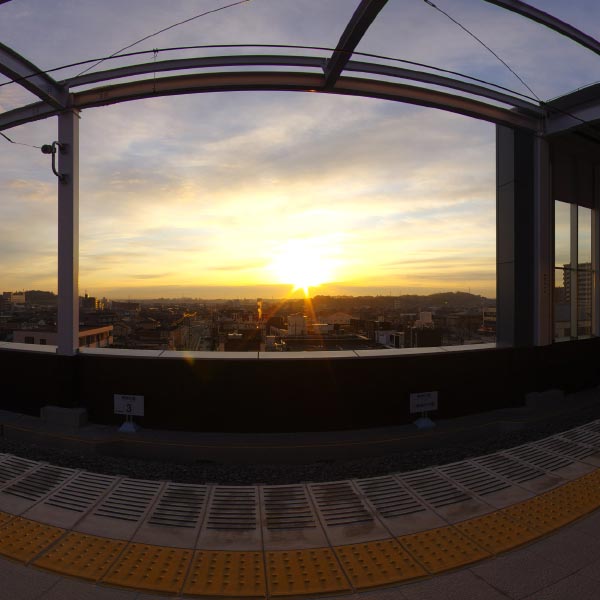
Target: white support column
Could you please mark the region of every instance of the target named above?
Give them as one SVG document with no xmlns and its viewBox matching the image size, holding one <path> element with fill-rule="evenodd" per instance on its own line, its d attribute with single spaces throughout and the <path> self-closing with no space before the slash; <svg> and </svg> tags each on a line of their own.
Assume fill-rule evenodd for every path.
<svg viewBox="0 0 600 600">
<path fill-rule="evenodd" d="M 549 152 L 547 139 L 537 135 L 534 144 L 534 219 L 535 241 L 535 308 L 534 344 L 538 346 L 552 344 L 552 326 L 553 266 L 553 229 L 554 225 Z"/>
<path fill-rule="evenodd" d="M 58 140 L 61 146 L 58 152 L 58 170 L 61 175 L 58 185 L 58 353 L 64 355 L 73 355 L 77 353 L 79 344 L 79 302 L 78 281 L 79 259 L 79 111 L 70 110 L 58 115 Z"/>
</svg>

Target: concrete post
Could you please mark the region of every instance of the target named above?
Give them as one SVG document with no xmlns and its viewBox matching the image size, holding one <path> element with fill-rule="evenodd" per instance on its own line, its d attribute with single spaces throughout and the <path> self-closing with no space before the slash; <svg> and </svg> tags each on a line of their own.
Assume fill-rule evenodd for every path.
<svg viewBox="0 0 600 600">
<path fill-rule="evenodd" d="M 534 336 L 534 344 L 539 346 L 551 344 L 553 340 L 553 291 L 554 269 L 554 237 L 553 233 L 554 225 L 553 211 L 554 207 L 551 191 L 551 175 L 549 149 L 547 140 L 537 135 L 534 142 L 534 216 L 535 238 L 535 256 L 534 267 L 536 271 L 534 306 L 535 313 Z"/>
<path fill-rule="evenodd" d="M 58 186 L 58 353 L 64 355 L 73 355 L 77 353 L 79 344 L 79 302 L 78 281 L 79 259 L 79 113 L 73 109 L 58 115 L 58 140 L 60 144 L 58 170 L 61 175 Z"/>
<path fill-rule="evenodd" d="M 497 227 L 497 345 L 502 346 L 527 347 L 534 344 L 536 315 L 535 304 L 537 282 L 535 265 L 537 259 L 535 232 L 534 137 L 533 133 L 498 125 L 496 129 Z"/>
</svg>

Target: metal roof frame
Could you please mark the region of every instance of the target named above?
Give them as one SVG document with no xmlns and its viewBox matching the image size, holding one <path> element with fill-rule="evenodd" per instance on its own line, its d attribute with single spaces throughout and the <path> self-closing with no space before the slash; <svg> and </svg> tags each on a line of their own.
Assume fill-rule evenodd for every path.
<svg viewBox="0 0 600 600">
<path fill-rule="evenodd" d="M 290 90 L 374 97 L 438 108 L 513 127 L 541 131 L 549 114 L 544 107 L 503 91 L 448 76 L 441 76 L 425 71 L 390 66 L 384 63 L 351 60 L 353 52 L 388 0 L 361 0 L 330 57 L 286 56 L 274 54 L 221 56 L 171 60 L 129 66 L 91 73 L 58 82 L 7 46 L 0 44 L 0 72 L 40 97 L 40 101 L 0 114 L 0 130 L 49 117 L 68 109 L 79 109 L 156 96 L 217 91 L 256 90 Z M 600 42 L 566 23 L 519 0 L 483 0 L 541 24 L 565 36 L 600 55 Z M 307 72 L 253 70 L 172 76 L 95 87 L 72 94 L 72 88 L 151 73 L 220 67 L 279 67 L 306 68 Z M 388 82 L 389 77 L 418 82 L 424 87 Z M 369 77 L 348 77 L 345 73 L 363 73 Z M 439 91 L 425 86 L 438 86 L 450 91 Z M 1 5 L 10 0 L 0 0 Z M 498 107 L 498 102 L 508 107 Z"/>
</svg>

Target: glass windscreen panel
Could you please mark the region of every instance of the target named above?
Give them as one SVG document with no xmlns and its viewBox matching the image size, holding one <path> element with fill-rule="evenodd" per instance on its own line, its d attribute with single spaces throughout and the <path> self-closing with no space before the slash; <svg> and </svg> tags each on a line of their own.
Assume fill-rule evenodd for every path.
<svg viewBox="0 0 600 600">
<path fill-rule="evenodd" d="M 571 339 L 571 305 L 570 300 L 571 270 L 562 268 L 555 268 L 553 299 L 554 331 L 554 341 L 565 341 Z"/>
<path fill-rule="evenodd" d="M 591 336 L 592 332 L 592 300 L 593 278 L 593 271 L 590 269 L 579 269 L 577 272 L 577 287 L 578 291 L 577 302 L 577 334 L 578 338 L 587 337 Z"/>
<path fill-rule="evenodd" d="M 570 221 L 571 205 L 567 203 L 559 201 L 555 201 L 555 267 L 560 268 L 569 267 L 571 262 L 570 253 L 571 226 Z"/>
<path fill-rule="evenodd" d="M 90 113 L 82 134 L 81 197 L 80 323 L 85 345 L 110 345 L 120 349 L 231 352 L 280 352 L 433 347 L 494 342 L 496 329 L 495 131 L 489 123 L 428 109 L 327 94 L 241 92 L 221 95 L 173 96 L 166 105 L 158 98 L 123 103 Z M 144 129 L 129 143 L 102 155 L 94 132 L 117 137 L 122 122 Z M 154 143 L 176 127 L 177 151 L 170 154 L 166 168 L 164 152 Z M 86 329 L 112 326 L 112 340 L 90 338 L 98 333 Z M 407 130 L 389 125 L 403 123 L 409 114 L 416 127 Z M 465 164 L 478 180 L 477 186 L 465 181 Z M 153 149 L 141 161 L 132 146 Z M 131 213 L 147 215 L 131 223 L 123 216 Z M 193 120 L 189 114 L 210 114 L 210 119 Z M 422 155 L 414 152 L 421 143 L 429 145 Z M 428 142 L 422 138 L 428 127 L 434 132 Z M 477 147 L 476 163 L 468 147 Z M 145 128 L 151 113 L 154 128 Z"/>
<path fill-rule="evenodd" d="M 587 268 L 591 269 L 592 243 L 592 213 L 591 209 L 580 206 L 578 208 L 578 268 Z"/>
<path fill-rule="evenodd" d="M 586 207 L 578 206 L 578 253 L 577 276 L 577 338 L 590 337 L 592 333 L 592 300 L 593 282 L 592 259 L 592 210 Z"/>
</svg>

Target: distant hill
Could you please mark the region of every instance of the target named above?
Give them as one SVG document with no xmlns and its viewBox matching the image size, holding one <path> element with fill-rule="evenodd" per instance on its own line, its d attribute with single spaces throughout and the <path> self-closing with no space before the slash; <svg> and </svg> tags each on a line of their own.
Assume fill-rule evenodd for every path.
<svg viewBox="0 0 600 600">
<path fill-rule="evenodd" d="M 393 308 L 406 312 L 415 312 L 426 309 L 429 307 L 457 309 L 489 307 L 495 306 L 497 300 L 464 292 L 443 292 L 427 295 L 418 295 L 414 294 L 395 296 L 331 296 L 317 295 L 312 300 L 316 310 L 336 306 L 339 310 L 345 307 L 352 308 L 361 307 L 381 310 Z"/>
<path fill-rule="evenodd" d="M 484 296 L 475 295 L 465 292 L 444 292 L 423 296 L 414 296 L 411 298 L 418 298 L 433 305 L 446 305 L 452 307 L 468 307 L 495 306 L 496 300 L 483 297 Z M 400 297 L 402 300 L 404 297 Z"/>
</svg>

